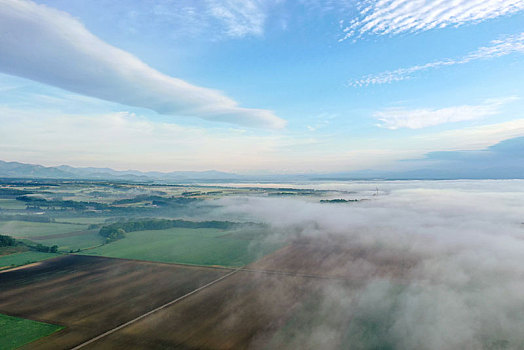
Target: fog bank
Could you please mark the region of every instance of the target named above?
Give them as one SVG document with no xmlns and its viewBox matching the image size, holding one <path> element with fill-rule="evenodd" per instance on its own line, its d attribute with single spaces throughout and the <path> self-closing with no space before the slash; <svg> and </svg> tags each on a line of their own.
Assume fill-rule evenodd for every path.
<svg viewBox="0 0 524 350">
<path fill-rule="evenodd" d="M 358 288 L 342 283 L 325 283 L 316 291 L 315 301 L 307 308 L 315 321 L 289 336 L 287 344 L 313 349 L 315 344 L 325 349 L 338 348 L 365 349 L 380 348 L 397 349 L 524 349 L 524 209 L 524 181 L 462 181 L 440 182 L 354 183 L 322 185 L 316 187 L 336 189 L 363 201 L 348 203 L 321 203 L 314 197 L 292 198 L 237 197 L 220 199 L 220 216 L 241 215 L 254 221 L 266 222 L 272 226 L 273 237 L 285 238 L 292 242 L 307 242 L 309 250 L 299 268 L 310 269 L 314 264 L 317 272 L 359 281 Z M 281 297 L 275 289 L 275 298 Z"/>
</svg>

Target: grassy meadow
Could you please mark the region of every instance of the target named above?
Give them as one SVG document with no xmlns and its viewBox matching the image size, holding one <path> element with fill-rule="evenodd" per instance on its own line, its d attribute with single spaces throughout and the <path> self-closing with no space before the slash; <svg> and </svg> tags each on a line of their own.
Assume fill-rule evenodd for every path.
<svg viewBox="0 0 524 350">
<path fill-rule="evenodd" d="M 17 199 L 5 198 L 0 198 L 0 209 L 15 210 L 21 210 L 26 209 L 26 204 L 23 202 L 15 200 Z"/>
<path fill-rule="evenodd" d="M 27 251 L 6 255 L 0 256 L 0 269 L 11 267 L 19 266 L 48 259 L 60 255 L 55 253 L 49 253 L 34 251 Z"/>
<path fill-rule="evenodd" d="M 43 337 L 51 334 L 63 328 L 62 326 L 54 325 L 6 315 L 0 313 L 0 349 L 7 350 L 14 349 Z"/>
<path fill-rule="evenodd" d="M 105 217 L 67 217 L 63 218 L 59 218 L 55 220 L 55 223 L 76 224 L 82 225 L 99 224 L 104 223 L 107 218 Z"/>
<path fill-rule="evenodd" d="M 227 237 L 227 231 L 216 229 L 197 229 L 174 228 L 163 230 L 140 231 L 127 233 L 125 238 L 110 243 L 94 249 L 83 252 L 81 254 L 162 262 L 201 265 L 214 265 L 232 267 L 244 266 L 271 252 L 280 247 L 279 243 L 269 243 L 263 240 L 244 239 L 239 235 L 235 235 L 231 238 Z"/>
<path fill-rule="evenodd" d="M 58 234 L 60 234 L 83 230 L 87 228 L 87 225 L 55 223 L 30 222 L 26 221 L 0 221 L 0 234 L 8 235 L 17 238 L 28 238 Z"/>
<path fill-rule="evenodd" d="M 65 252 L 69 252 L 71 250 L 84 249 L 89 248 L 100 245 L 105 242 L 105 238 L 98 234 L 98 230 L 86 230 L 81 232 L 82 234 L 68 236 L 66 237 L 58 237 L 46 239 L 42 239 L 36 240 L 34 242 L 49 246 L 57 245 L 59 251 Z"/>
</svg>

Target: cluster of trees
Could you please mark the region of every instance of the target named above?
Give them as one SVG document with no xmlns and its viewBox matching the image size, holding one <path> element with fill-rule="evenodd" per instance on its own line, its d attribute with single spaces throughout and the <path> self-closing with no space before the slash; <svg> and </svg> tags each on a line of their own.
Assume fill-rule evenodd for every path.
<svg viewBox="0 0 524 350">
<path fill-rule="evenodd" d="M 158 219 L 142 219 L 132 221 L 118 222 L 107 225 L 100 228 L 99 234 L 104 237 L 109 241 L 117 239 L 124 238 L 126 233 L 130 232 L 148 230 L 160 230 L 178 227 L 179 228 L 206 228 L 229 229 L 238 225 L 237 223 L 226 221 L 192 221 L 180 220 Z"/>
<path fill-rule="evenodd" d="M 58 249 L 58 246 L 56 245 L 50 246 L 46 246 L 39 243 L 39 244 L 35 245 L 37 246 L 31 247 L 38 251 L 42 252 L 53 253 L 57 253 Z"/>
<path fill-rule="evenodd" d="M 27 215 L 17 214 L 15 215 L 0 215 L 0 221 L 20 221 L 39 222 L 48 223 L 56 221 L 54 219 L 44 215 Z"/>
<path fill-rule="evenodd" d="M 321 191 L 313 190 L 302 189 L 282 188 L 278 188 L 276 192 L 270 192 L 266 194 L 269 196 L 303 196 L 316 195 Z"/>
<path fill-rule="evenodd" d="M 192 203 L 199 201 L 201 201 L 202 200 L 197 198 L 179 197 L 170 197 L 172 198 L 159 197 L 159 199 L 152 200 L 152 204 L 155 205 L 162 207 L 178 207 L 183 206 L 187 204 Z"/>
<path fill-rule="evenodd" d="M 132 198 L 128 198 L 124 199 L 116 200 L 112 203 L 113 205 L 124 204 L 131 204 L 136 203 L 161 199 L 165 199 L 163 197 L 154 195 L 139 195 Z"/>
<path fill-rule="evenodd" d="M 348 199 L 350 200 L 342 199 L 333 199 L 331 200 L 320 200 L 321 203 L 344 203 L 353 202 L 357 202 L 360 200 L 356 199 Z"/>
<path fill-rule="evenodd" d="M 0 235 L 0 247 L 12 246 L 16 245 L 16 240 L 13 238 L 7 235 Z"/>
<path fill-rule="evenodd" d="M 133 198 L 117 200 L 112 203 L 113 205 L 124 204 L 130 204 L 148 201 L 151 201 L 153 205 L 162 206 L 176 206 L 183 205 L 194 202 L 200 200 L 196 198 L 178 197 L 164 197 L 156 195 L 139 195 Z"/>
<path fill-rule="evenodd" d="M 180 194 L 183 196 L 189 196 L 202 195 L 202 192 L 200 191 L 186 191 Z"/>
<path fill-rule="evenodd" d="M 52 207 L 56 207 L 69 208 L 77 210 L 84 210 L 89 208 L 93 208 L 99 210 L 108 208 L 108 205 L 106 204 L 95 202 L 90 202 L 67 200 L 47 200 L 43 198 L 31 196 L 24 195 L 16 197 L 17 200 L 22 201 L 34 206 L 51 208 Z"/>
<path fill-rule="evenodd" d="M 57 253 L 58 251 L 58 246 L 56 245 L 51 246 L 47 246 L 40 244 L 38 244 L 34 246 L 29 244 L 22 241 L 18 241 L 14 238 L 10 236 L 6 235 L 0 235 L 0 247 L 14 246 L 19 245 L 24 245 L 33 250 L 40 251 L 40 252 Z"/>
<path fill-rule="evenodd" d="M 0 197 L 5 196 L 19 196 L 24 195 L 32 193 L 31 192 L 24 190 L 9 188 L 0 188 Z"/>
<path fill-rule="evenodd" d="M 125 230 L 121 228 L 111 227 L 102 227 L 99 232 L 100 235 L 106 238 L 106 242 L 109 242 L 115 240 L 120 239 L 125 237 L 126 232 Z"/>
</svg>

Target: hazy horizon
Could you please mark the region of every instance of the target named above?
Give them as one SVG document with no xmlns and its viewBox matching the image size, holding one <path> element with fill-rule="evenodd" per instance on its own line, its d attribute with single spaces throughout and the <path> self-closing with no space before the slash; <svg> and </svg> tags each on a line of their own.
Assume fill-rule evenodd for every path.
<svg viewBox="0 0 524 350">
<path fill-rule="evenodd" d="M 0 37 L 0 159 L 34 164 L 106 167 L 146 171 L 209 170 L 244 173 L 257 172 L 282 173 L 345 172 L 372 169 L 402 171 L 409 167 L 405 160 L 424 159 L 435 152 L 483 151 L 502 141 L 524 136 L 523 91 L 524 60 L 523 1 L 461 0 L 456 2 L 406 1 L 295 1 L 268 0 L 179 2 L 133 0 L 120 5 L 110 1 L 4 0 L 0 1 L 0 30 L 10 34 Z M 510 161 L 514 155 L 505 155 L 503 161 Z"/>
</svg>

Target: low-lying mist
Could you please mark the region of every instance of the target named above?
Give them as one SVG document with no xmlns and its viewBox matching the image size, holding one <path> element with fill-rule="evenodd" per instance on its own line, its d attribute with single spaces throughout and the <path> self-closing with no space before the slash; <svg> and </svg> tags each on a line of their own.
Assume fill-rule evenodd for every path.
<svg viewBox="0 0 524 350">
<path fill-rule="evenodd" d="M 304 255 L 295 255 L 295 261 L 279 266 L 264 260 L 254 265 L 261 268 L 292 271 L 340 278 L 343 282 L 322 282 L 296 312 L 308 321 L 293 320 L 296 331 L 274 335 L 271 341 L 284 337 L 281 343 L 294 348 L 407 349 L 524 349 L 524 181 L 430 181 L 425 182 L 392 182 L 376 184 L 366 183 L 316 185 L 325 188 L 343 191 L 347 196 L 364 201 L 345 203 L 321 203 L 314 197 L 275 198 L 265 197 L 226 197 L 219 200 L 221 206 L 214 214 L 218 217 L 238 217 L 269 224 L 272 232 L 267 239 L 284 239 Z M 278 288 L 274 288 L 270 299 L 289 297 L 289 293 L 280 296 Z"/>
</svg>

